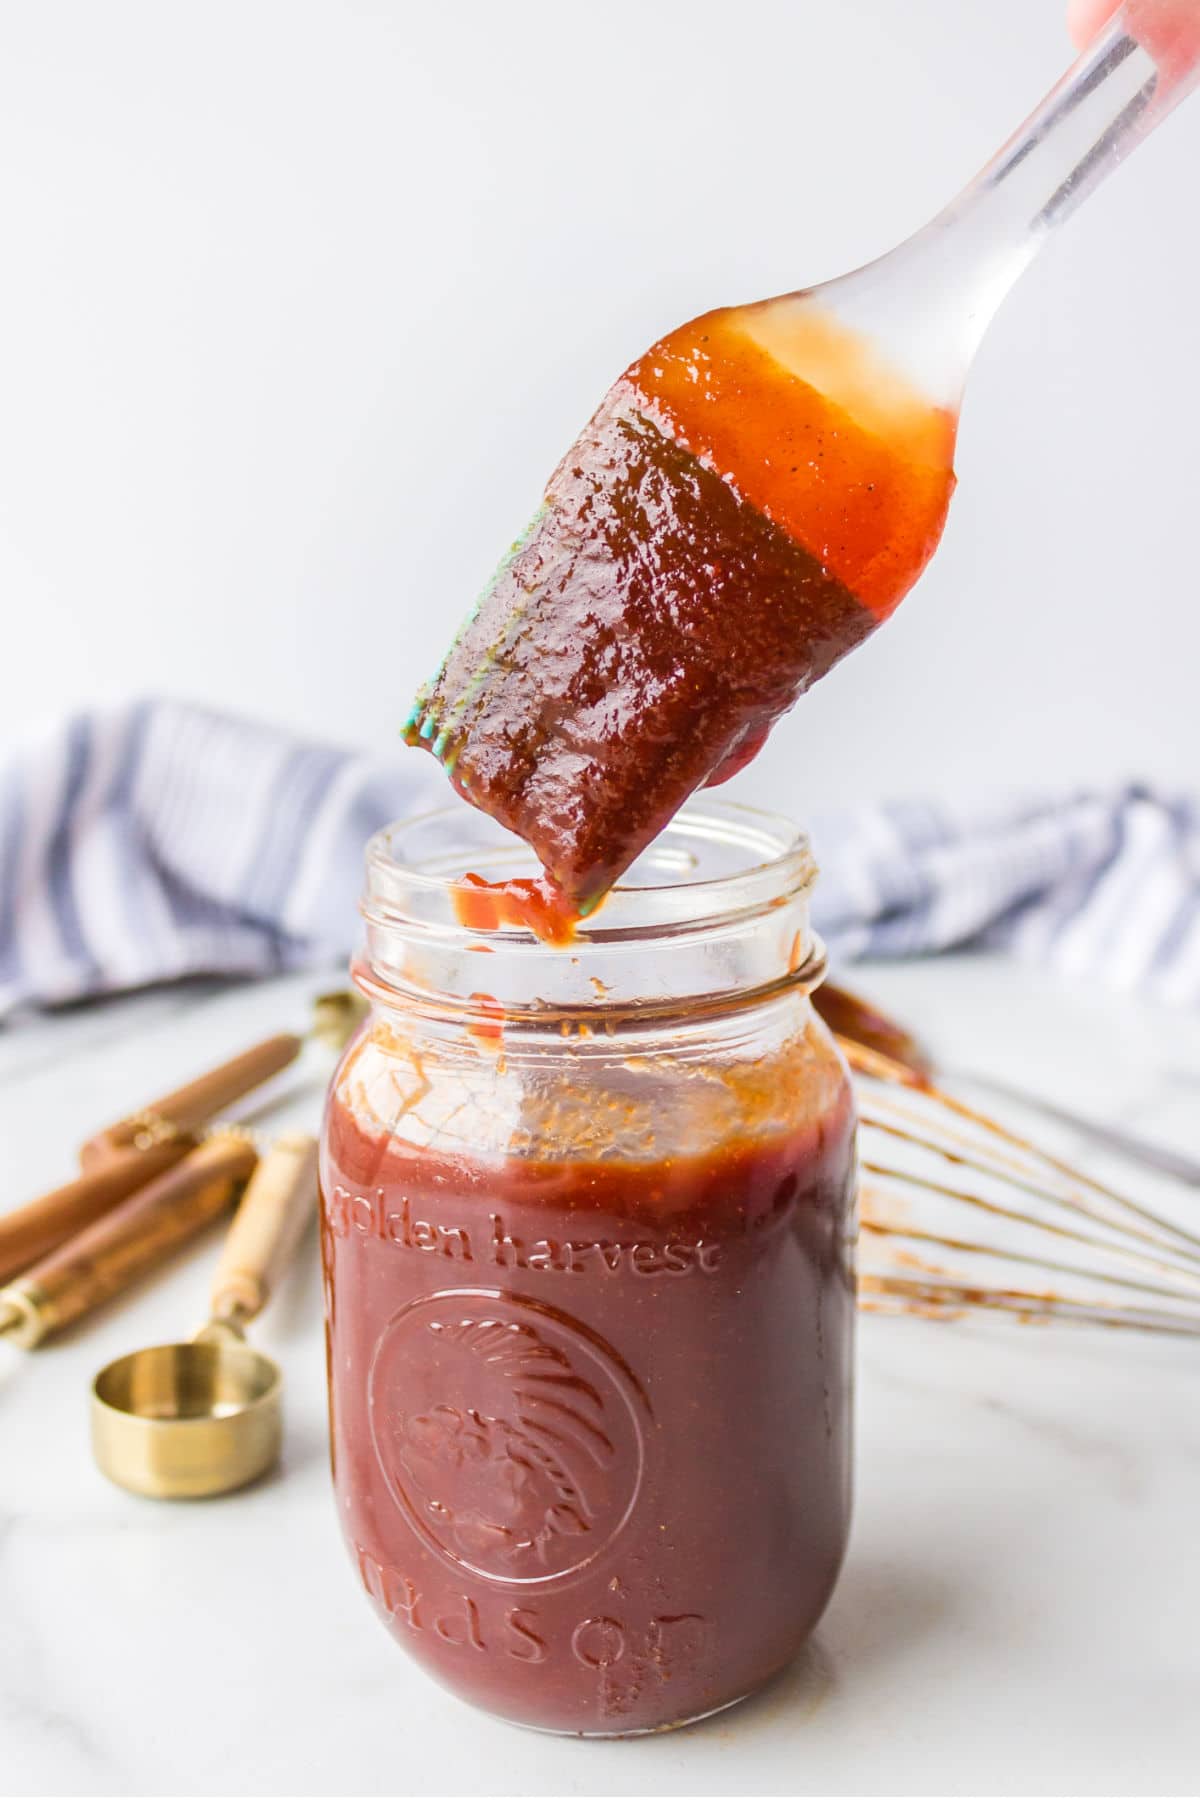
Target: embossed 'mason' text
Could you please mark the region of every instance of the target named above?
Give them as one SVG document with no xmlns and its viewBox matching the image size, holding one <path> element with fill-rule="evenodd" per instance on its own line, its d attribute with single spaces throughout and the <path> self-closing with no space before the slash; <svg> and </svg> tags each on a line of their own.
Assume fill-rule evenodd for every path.
<svg viewBox="0 0 1200 1800">
<path fill-rule="evenodd" d="M 551 1620 L 536 1603 L 510 1604 L 501 1597 L 474 1596 L 449 1590 L 435 1593 L 354 1544 L 361 1582 L 380 1612 L 412 1633 L 433 1635 L 451 1647 L 484 1656 L 501 1656 L 532 1665 L 571 1657 L 586 1670 L 609 1678 L 619 1665 L 636 1678 L 650 1672 L 663 1683 L 680 1674 L 692 1675 L 710 1661 L 716 1645 L 713 1621 L 694 1612 L 656 1615 L 638 1627 L 609 1613 Z"/>
<path fill-rule="evenodd" d="M 327 1200 L 328 1225 L 336 1237 L 357 1235 L 383 1241 L 404 1249 L 455 1261 L 508 1269 L 594 1275 L 649 1277 L 712 1273 L 719 1267 L 722 1246 L 703 1240 L 651 1240 L 530 1238 L 509 1230 L 501 1212 L 488 1213 L 486 1225 L 451 1225 L 417 1216 L 407 1196 L 401 1195 L 389 1201 L 381 1189 L 370 1195 L 356 1194 L 337 1184 Z"/>
</svg>

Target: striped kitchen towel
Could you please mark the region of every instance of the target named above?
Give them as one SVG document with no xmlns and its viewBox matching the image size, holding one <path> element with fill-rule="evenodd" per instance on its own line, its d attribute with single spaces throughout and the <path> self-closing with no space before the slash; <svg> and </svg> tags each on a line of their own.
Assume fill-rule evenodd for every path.
<svg viewBox="0 0 1200 1800">
<path fill-rule="evenodd" d="M 51 736 L 14 755 L 0 774 L 0 1014 L 197 974 L 262 974 L 341 961 L 355 940 L 364 841 L 377 826 L 445 799 L 445 781 L 424 757 L 369 755 L 298 738 L 280 729 L 164 699 L 77 715 Z M 822 868 L 815 916 L 835 958 L 915 955 L 969 945 L 990 946 L 1179 1005 L 1200 1002 L 1200 806 L 1131 786 L 1107 793 L 1067 793 L 970 809 L 916 801 L 885 804 L 814 822 L 814 842 Z"/>
</svg>

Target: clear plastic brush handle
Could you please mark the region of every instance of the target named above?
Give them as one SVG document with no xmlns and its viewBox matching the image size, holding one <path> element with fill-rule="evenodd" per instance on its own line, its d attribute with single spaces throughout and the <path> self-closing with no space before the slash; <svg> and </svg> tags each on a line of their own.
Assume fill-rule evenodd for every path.
<svg viewBox="0 0 1200 1800">
<path fill-rule="evenodd" d="M 1200 82 L 1200 0 L 1127 0 L 1021 127 L 952 203 L 924 228 L 885 257 L 814 292 L 814 298 L 847 325 L 870 336 L 930 399 L 955 406 L 974 351 L 1001 300 L 1052 232 Z"/>
</svg>

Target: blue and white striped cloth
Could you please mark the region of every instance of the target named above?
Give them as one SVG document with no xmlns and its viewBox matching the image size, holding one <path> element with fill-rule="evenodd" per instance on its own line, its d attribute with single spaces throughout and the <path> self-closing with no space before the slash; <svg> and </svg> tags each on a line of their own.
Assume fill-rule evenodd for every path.
<svg viewBox="0 0 1200 1800">
<path fill-rule="evenodd" d="M 364 842 L 375 827 L 444 798 L 444 779 L 426 759 L 400 750 L 387 758 L 305 741 L 276 728 L 161 699 L 75 716 L 54 734 L 16 754 L 0 774 L 0 1014 L 198 974 L 261 975 L 340 960 L 355 941 Z M 836 959 L 910 955 L 981 944 L 1181 1006 L 1200 1002 L 1200 806 L 1132 786 L 1106 793 L 1068 793 L 976 809 L 902 801 L 814 822 L 814 842 L 822 868 L 815 915 Z"/>
</svg>

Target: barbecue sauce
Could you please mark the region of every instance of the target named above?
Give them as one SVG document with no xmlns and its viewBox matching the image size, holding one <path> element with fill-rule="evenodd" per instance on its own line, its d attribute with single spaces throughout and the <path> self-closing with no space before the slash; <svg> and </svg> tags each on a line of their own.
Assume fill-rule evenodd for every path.
<svg viewBox="0 0 1200 1800">
<path fill-rule="evenodd" d="M 334 1471 L 342 1524 L 361 1582 L 391 1633 L 453 1691 L 503 1717 L 555 1731 L 622 1734 L 687 1721 L 731 1702 L 759 1685 L 793 1658 L 823 1610 L 840 1566 L 848 1527 L 853 1105 L 843 1070 L 829 1059 L 815 1117 L 778 1105 L 783 1124 L 702 1154 L 636 1161 L 437 1154 L 360 1123 L 341 1083 L 330 1102 L 321 1175 Z"/>
</svg>

